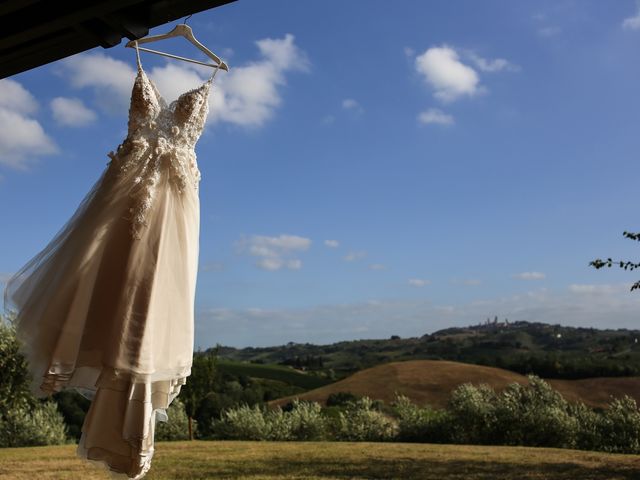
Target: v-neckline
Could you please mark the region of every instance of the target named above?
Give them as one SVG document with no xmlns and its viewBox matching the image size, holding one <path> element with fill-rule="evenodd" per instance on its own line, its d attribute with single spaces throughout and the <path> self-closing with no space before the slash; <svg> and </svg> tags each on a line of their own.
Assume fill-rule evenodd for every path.
<svg viewBox="0 0 640 480">
<path fill-rule="evenodd" d="M 174 100 L 168 103 L 164 97 L 160 92 L 155 83 L 147 74 L 141 65 L 139 65 L 138 74 L 141 78 L 145 78 L 147 82 L 151 85 L 155 96 L 158 103 L 161 107 L 169 109 L 173 104 L 177 104 L 181 98 L 189 94 L 202 89 L 206 86 L 211 83 L 213 77 L 210 78 L 200 85 L 200 86 L 190 90 L 186 91 L 181 94 Z"/>
</svg>

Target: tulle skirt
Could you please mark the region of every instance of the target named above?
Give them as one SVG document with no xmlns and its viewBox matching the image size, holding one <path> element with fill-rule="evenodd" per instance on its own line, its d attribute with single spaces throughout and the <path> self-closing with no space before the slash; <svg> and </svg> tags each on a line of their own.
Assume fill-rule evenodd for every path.
<svg viewBox="0 0 640 480">
<path fill-rule="evenodd" d="M 131 236 L 132 191 L 143 170 L 134 168 L 124 176 L 116 174 L 112 161 L 84 198 L 74 214 L 47 245 L 8 281 L 4 293 L 5 310 L 15 315 L 16 332 L 32 375 L 31 392 L 40 399 L 63 389 L 73 388 L 93 401 L 84 421 L 77 455 L 107 467 L 110 472 L 124 478 L 141 478 L 148 470 L 153 452 L 155 420 L 167 421 L 166 410 L 190 374 L 193 356 L 194 306 L 198 258 L 199 218 L 198 190 L 190 189 L 180 192 L 172 188 L 168 172 L 161 172 L 152 204 L 146 214 L 146 225 L 138 239 Z"/>
</svg>

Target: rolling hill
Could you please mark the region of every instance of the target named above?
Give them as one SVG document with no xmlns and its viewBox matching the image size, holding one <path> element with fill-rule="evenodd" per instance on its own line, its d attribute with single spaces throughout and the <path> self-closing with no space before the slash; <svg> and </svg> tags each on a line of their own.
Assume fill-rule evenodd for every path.
<svg viewBox="0 0 640 480">
<path fill-rule="evenodd" d="M 218 346 L 220 358 L 259 364 L 280 364 L 317 372 L 333 379 L 344 378 L 360 370 L 392 362 L 414 360 L 446 360 L 501 368 L 523 374 L 532 373 L 544 378 L 565 379 L 585 379 L 595 377 L 625 377 L 640 376 L 640 330 L 583 328 L 522 321 L 495 321 L 464 327 L 449 328 L 419 337 L 401 338 L 397 334 L 385 339 L 365 339 L 346 341 L 325 345 L 290 342 L 281 346 L 237 348 Z"/>
<path fill-rule="evenodd" d="M 499 391 L 511 383 L 528 384 L 526 376 L 503 369 L 448 361 L 418 360 L 411 360 L 400 362 L 392 362 L 359 371 L 348 377 L 334 383 L 299 394 L 285 397 L 269 402 L 269 406 L 284 405 L 294 398 L 318 402 L 324 405 L 330 393 L 346 392 L 383 400 L 386 404 L 393 401 L 395 391 L 405 395 L 418 404 L 426 404 L 436 407 L 444 407 L 452 390 L 462 383 L 487 384 Z M 549 380 L 549 383 L 569 401 L 579 400 L 592 407 L 605 407 L 611 395 L 619 397 L 627 393 L 640 403 L 640 377 L 624 377 L 622 378 L 595 378 L 580 380 Z"/>
</svg>

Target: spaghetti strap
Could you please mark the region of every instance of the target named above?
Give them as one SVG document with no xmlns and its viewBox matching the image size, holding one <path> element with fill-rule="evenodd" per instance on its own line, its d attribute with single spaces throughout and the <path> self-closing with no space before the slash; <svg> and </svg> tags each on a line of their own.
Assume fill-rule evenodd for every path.
<svg viewBox="0 0 640 480">
<path fill-rule="evenodd" d="M 142 67 L 140 57 L 138 45 L 137 39 L 134 44 L 135 44 L 136 53 L 136 57 L 138 69 L 138 71 L 142 71 Z"/>
<path fill-rule="evenodd" d="M 212 74 L 209 78 L 207 82 L 205 83 L 210 84 L 214 81 L 215 76 L 220 68 L 220 64 L 218 64 L 215 68 Z"/>
</svg>

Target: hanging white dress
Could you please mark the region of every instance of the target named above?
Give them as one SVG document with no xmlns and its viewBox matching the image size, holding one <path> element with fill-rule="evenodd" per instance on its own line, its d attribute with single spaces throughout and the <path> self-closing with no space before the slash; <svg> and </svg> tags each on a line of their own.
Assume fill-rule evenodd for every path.
<svg viewBox="0 0 640 480">
<path fill-rule="evenodd" d="M 127 138 L 110 156 L 110 162 L 74 213 L 49 244 L 6 283 L 5 309 L 16 312 L 17 335 L 33 376 L 32 391 L 39 399 L 65 388 L 75 388 L 91 401 L 77 449 L 78 456 L 106 468 L 116 478 L 142 478 L 149 469 L 154 450 L 154 431 L 156 420 L 167 421 L 166 410 L 191 373 L 194 341 L 194 307 L 199 245 L 199 173 L 194 147 L 202 132 L 208 112 L 208 98 L 213 76 L 198 88 L 182 94 L 177 100 L 168 105 L 142 68 L 138 56 L 138 72 L 132 89 Z"/>
</svg>

